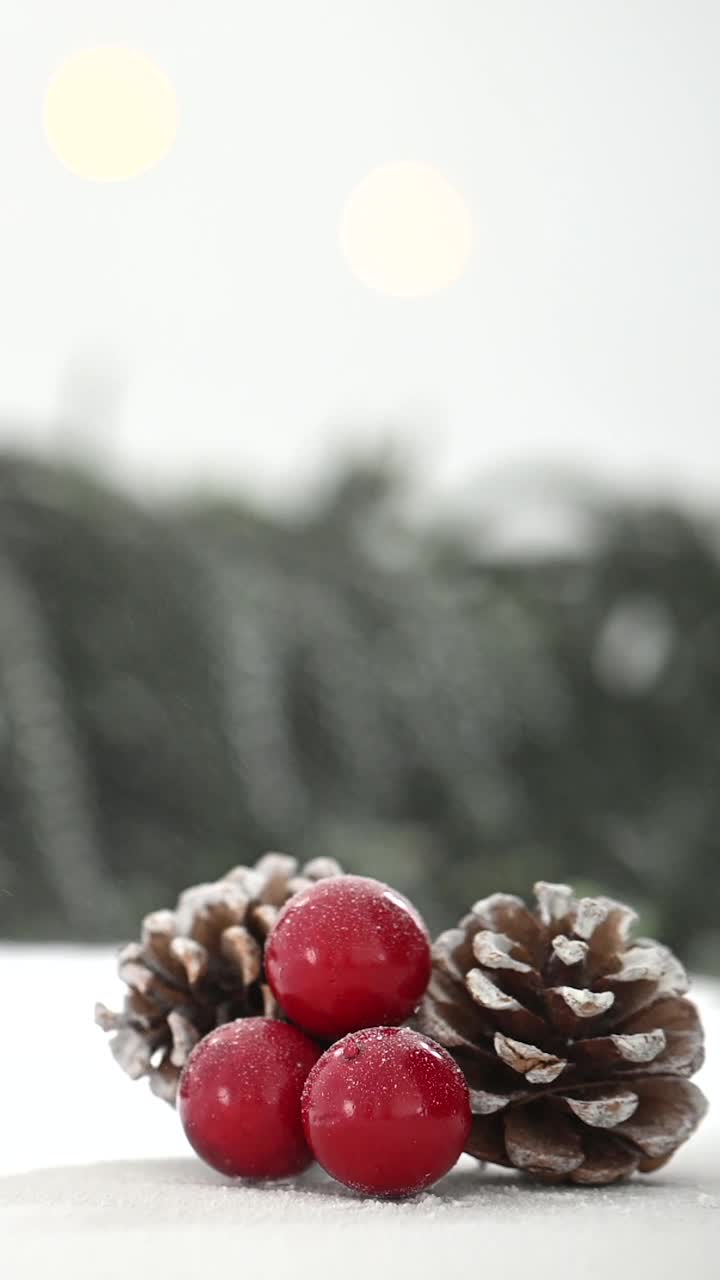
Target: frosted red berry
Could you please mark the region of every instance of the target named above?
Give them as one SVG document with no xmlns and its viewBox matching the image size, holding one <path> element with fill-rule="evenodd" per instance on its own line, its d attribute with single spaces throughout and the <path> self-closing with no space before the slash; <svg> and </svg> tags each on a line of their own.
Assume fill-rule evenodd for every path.
<svg viewBox="0 0 720 1280">
<path fill-rule="evenodd" d="M 250 1178 L 279 1178 L 299 1173 L 313 1161 L 304 1136 L 300 1107 L 303 1085 L 321 1050 L 297 1028 L 269 1018 L 238 1019 L 213 1031 L 195 1046 L 184 1068 L 179 1084 L 178 1109 L 185 1133 L 198 1155 L 214 1168 L 227 1175 Z"/>
<path fill-rule="evenodd" d="M 269 984 L 287 1016 L 312 1035 L 328 1041 L 360 1028 L 404 1022 L 419 1003 L 429 980 L 431 961 L 429 937 L 421 917 L 407 899 L 387 885 L 370 878 L 348 875 L 321 881 L 293 897 L 282 912 L 270 936 L 266 952 L 266 968 Z"/>
<path fill-rule="evenodd" d="M 332 1176 L 355 1190 L 378 1196 L 402 1196 L 421 1191 L 446 1173 L 456 1162 L 466 1143 L 472 1122 L 468 1090 L 460 1069 L 442 1046 L 407 1028 L 381 1027 L 355 1032 L 329 1049 L 310 1072 L 303 1091 L 302 1110 L 306 1136 L 317 1160 Z"/>
</svg>

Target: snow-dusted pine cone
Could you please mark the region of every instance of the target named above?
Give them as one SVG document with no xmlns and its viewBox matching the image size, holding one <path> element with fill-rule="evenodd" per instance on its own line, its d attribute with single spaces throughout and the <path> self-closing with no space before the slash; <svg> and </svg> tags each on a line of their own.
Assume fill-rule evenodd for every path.
<svg viewBox="0 0 720 1280">
<path fill-rule="evenodd" d="M 464 1071 L 471 1093 L 474 1126 L 466 1150 L 475 1157 L 552 1180 L 599 1185 L 660 1168 L 692 1133 L 707 1110 L 706 1098 L 688 1079 L 703 1061 L 703 1034 L 695 1005 L 682 997 L 688 986 L 683 968 L 667 948 L 650 939 L 628 940 L 635 912 L 605 897 L 577 899 L 568 886 L 539 882 L 535 888 L 538 909 L 531 911 L 519 897 L 497 893 L 475 905 L 459 926 L 440 935 L 434 945 L 433 977 L 419 1014 L 420 1028 L 448 1048 Z"/>
<path fill-rule="evenodd" d="M 124 947 L 119 956 L 118 973 L 128 987 L 123 1009 L 116 1014 L 99 1003 L 94 1011 L 97 1024 L 113 1035 L 110 1046 L 117 1063 L 134 1079 L 148 1075 L 152 1092 L 174 1104 L 180 1072 L 193 1045 L 214 1027 L 240 1017 L 257 1015 L 282 1016 L 265 981 L 263 960 L 264 942 L 283 904 L 297 891 L 320 879 L 341 874 L 341 867 L 330 858 L 317 858 L 299 868 L 296 858 L 269 852 L 252 867 L 238 866 L 214 883 L 195 885 L 183 891 L 174 910 L 156 910 L 143 919 L 141 940 Z"/>
</svg>

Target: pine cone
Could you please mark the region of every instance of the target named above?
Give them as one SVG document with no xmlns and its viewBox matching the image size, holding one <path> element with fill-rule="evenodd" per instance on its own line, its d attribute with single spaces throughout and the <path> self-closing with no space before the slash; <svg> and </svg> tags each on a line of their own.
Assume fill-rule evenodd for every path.
<svg viewBox="0 0 720 1280">
<path fill-rule="evenodd" d="M 316 858 L 299 869 L 296 858 L 269 852 L 252 867 L 238 866 L 214 883 L 191 886 L 181 894 L 175 909 L 154 911 L 143 919 L 141 941 L 124 947 L 119 956 L 117 971 L 128 987 L 122 1011 L 116 1013 L 97 1003 L 94 1018 L 103 1030 L 114 1033 L 110 1046 L 115 1059 L 132 1079 L 147 1075 L 153 1092 L 174 1105 L 180 1072 L 194 1044 L 216 1026 L 237 1018 L 256 1015 L 282 1016 L 266 983 L 263 962 L 264 943 L 282 905 L 297 891 L 320 879 L 341 874 L 341 867 L 330 858 Z"/>
<path fill-rule="evenodd" d="M 703 1034 L 696 1007 L 682 996 L 688 985 L 682 966 L 667 948 L 650 939 L 628 940 L 635 915 L 630 909 L 605 897 L 577 899 L 568 886 L 539 882 L 535 888 L 537 908 L 533 913 L 519 897 L 497 893 L 475 905 L 459 926 L 440 935 L 434 945 L 433 976 L 418 1017 L 422 1030 L 449 1049 L 464 1072 L 471 1092 L 473 1127 L 466 1151 L 479 1159 L 518 1169 L 547 1180 L 600 1185 L 660 1168 L 695 1129 L 708 1107 L 702 1092 L 687 1080 L 703 1062 Z"/>
</svg>

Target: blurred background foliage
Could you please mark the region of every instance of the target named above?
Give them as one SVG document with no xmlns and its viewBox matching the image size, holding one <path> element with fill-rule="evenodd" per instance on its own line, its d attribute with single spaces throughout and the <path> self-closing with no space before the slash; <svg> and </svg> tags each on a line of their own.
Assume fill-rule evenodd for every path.
<svg viewBox="0 0 720 1280">
<path fill-rule="evenodd" d="M 414 898 L 434 928 L 452 923 L 478 897 L 498 888 L 526 894 L 536 878 L 569 879 L 579 887 L 619 894 L 641 909 L 644 931 L 656 932 L 696 968 L 720 972 L 718 833 L 720 827 L 720 548 L 718 525 L 678 509 L 576 495 L 577 532 L 559 550 L 501 553 L 484 531 L 483 492 L 466 514 L 420 523 L 407 518 L 410 481 L 395 464 L 355 465 L 340 475 L 311 511 L 280 519 L 238 501 L 209 496 L 142 506 L 75 466 L 6 455 L 0 458 L 0 934 L 6 938 L 118 939 L 134 936 L 141 913 L 172 902 L 179 890 L 271 849 L 336 856 L 350 869 L 383 877 Z"/>
</svg>

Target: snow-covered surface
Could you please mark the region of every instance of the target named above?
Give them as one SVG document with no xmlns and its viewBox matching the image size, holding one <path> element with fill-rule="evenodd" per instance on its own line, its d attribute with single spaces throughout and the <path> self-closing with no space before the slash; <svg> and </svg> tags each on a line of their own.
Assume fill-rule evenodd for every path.
<svg viewBox="0 0 720 1280">
<path fill-rule="evenodd" d="M 143 1083 L 131 1084 L 111 1060 L 104 1035 L 91 1022 L 95 998 L 111 1003 L 119 993 L 110 950 L 0 947 L 5 1036 L 0 1071 L 3 1098 L 0 1155 L 0 1200 L 3 1280 L 22 1280 L 49 1275 L 76 1280 L 137 1276 L 208 1277 L 222 1264 L 259 1277 L 315 1277 L 336 1266 L 345 1280 L 373 1272 L 402 1279 L 447 1273 L 451 1277 L 477 1271 L 509 1279 L 560 1276 L 568 1267 L 590 1276 L 674 1278 L 691 1264 L 694 1280 L 717 1275 L 716 1245 L 720 1244 L 720 984 L 697 981 L 692 993 L 704 1012 L 709 1059 L 697 1080 L 714 1105 L 700 1132 L 660 1174 L 613 1189 L 541 1188 L 464 1160 L 437 1188 L 405 1203 L 386 1203 L 358 1198 L 314 1171 L 291 1185 L 250 1187 L 226 1182 L 191 1156 L 173 1111 L 150 1095 Z"/>
<path fill-rule="evenodd" d="M 345 1280 L 458 1280 L 462 1277 L 497 1277 L 501 1280 L 556 1280 L 569 1275 L 595 1280 L 675 1280 L 689 1273 L 697 1280 L 716 1278 L 720 1218 L 718 1188 L 679 1174 L 647 1185 L 635 1181 L 617 1189 L 545 1189 L 476 1169 L 459 1168 L 433 1190 L 408 1202 L 392 1203 L 361 1199 L 315 1175 L 292 1187 L 231 1187 L 195 1160 L 121 1163 L 44 1171 L 0 1182 L 3 1273 L 6 1280 L 35 1280 L 47 1276 L 87 1280 L 205 1280 L 234 1275 L 262 1280 L 316 1280 L 329 1274 Z"/>
</svg>

